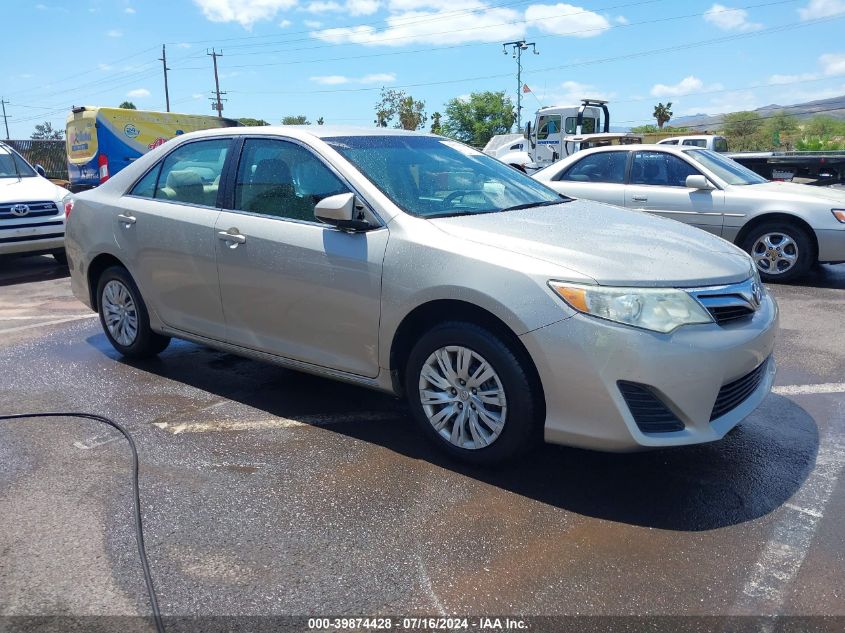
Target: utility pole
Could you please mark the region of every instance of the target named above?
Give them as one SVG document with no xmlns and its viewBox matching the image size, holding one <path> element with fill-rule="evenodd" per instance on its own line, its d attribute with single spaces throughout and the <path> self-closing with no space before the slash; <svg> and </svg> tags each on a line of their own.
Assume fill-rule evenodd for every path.
<svg viewBox="0 0 845 633">
<path fill-rule="evenodd" d="M 215 85 L 215 97 L 210 98 L 213 102 L 212 107 L 218 112 L 218 117 L 222 117 L 222 113 L 223 107 L 222 102 L 226 99 L 221 99 L 221 95 L 226 94 L 225 92 L 220 92 L 217 63 L 217 57 L 222 56 L 222 52 L 218 53 L 214 48 L 211 53 L 207 52 L 207 55 L 213 58 Z"/>
<path fill-rule="evenodd" d="M 522 52 L 531 48 L 536 56 L 540 53 L 536 49 L 536 44 L 533 42 L 529 43 L 523 40 L 509 42 L 503 43 L 503 53 L 507 55 L 507 48 L 512 47 L 512 57 L 517 59 L 517 131 L 521 128 L 522 93 L 523 89 L 523 85 L 521 77 L 522 69 L 522 65 L 521 58 Z"/>
<path fill-rule="evenodd" d="M 165 93 L 166 101 L 166 111 L 170 112 L 169 90 L 168 87 L 168 70 L 171 70 L 167 67 L 166 58 L 166 49 L 164 43 L 162 46 L 162 57 L 158 60 L 162 61 L 163 66 L 164 82 Z"/>
<path fill-rule="evenodd" d="M 4 121 L 6 135 L 6 139 L 9 140 L 10 138 L 7 117 L 5 107 L 7 103 L 3 98 L 0 98 L 0 105 L 2 105 L 2 114 Z"/>
</svg>

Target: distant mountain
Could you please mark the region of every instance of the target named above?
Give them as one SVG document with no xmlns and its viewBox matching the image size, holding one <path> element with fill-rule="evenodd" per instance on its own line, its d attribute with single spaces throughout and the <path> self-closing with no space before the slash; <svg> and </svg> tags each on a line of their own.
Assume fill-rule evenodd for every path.
<svg viewBox="0 0 845 633">
<path fill-rule="evenodd" d="M 768 105 L 754 110 L 763 117 L 773 116 L 781 111 L 794 116 L 798 119 L 808 119 L 818 114 L 822 114 L 838 119 L 845 120 L 845 95 L 836 97 L 786 106 L 775 104 Z M 674 127 L 690 127 L 703 131 L 704 129 L 715 128 L 721 125 L 724 115 L 708 115 L 704 113 L 675 118 L 670 121 L 670 125 Z"/>
</svg>

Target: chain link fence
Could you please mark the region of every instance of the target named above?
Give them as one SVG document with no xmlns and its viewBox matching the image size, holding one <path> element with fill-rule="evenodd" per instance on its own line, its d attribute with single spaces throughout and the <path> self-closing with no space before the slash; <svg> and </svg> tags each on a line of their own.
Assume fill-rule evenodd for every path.
<svg viewBox="0 0 845 633">
<path fill-rule="evenodd" d="M 66 180 L 68 179 L 66 148 L 64 140 L 37 140 L 27 139 L 25 140 L 7 140 L 3 141 L 15 149 L 32 165 L 40 164 L 45 169 L 48 178 Z"/>
</svg>

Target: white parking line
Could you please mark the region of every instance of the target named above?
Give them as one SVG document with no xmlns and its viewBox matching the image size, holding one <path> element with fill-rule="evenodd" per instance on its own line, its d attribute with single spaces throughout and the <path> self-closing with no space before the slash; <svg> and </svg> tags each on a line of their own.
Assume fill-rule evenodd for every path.
<svg viewBox="0 0 845 633">
<path fill-rule="evenodd" d="M 308 416 L 297 419 L 281 417 L 253 420 L 226 420 L 202 422 L 155 422 L 153 425 L 172 434 L 239 431 L 247 431 L 294 428 L 318 426 L 328 426 L 348 422 L 358 422 L 381 421 L 394 419 L 401 414 L 391 411 L 362 412 Z"/>
<path fill-rule="evenodd" d="M 807 395 L 818 394 L 841 393 L 845 393 L 845 383 L 822 383 L 818 384 L 777 386 L 772 389 L 772 392 L 778 395 Z"/>
<path fill-rule="evenodd" d="M 95 314 L 90 314 L 67 317 L 60 319 L 56 319 L 40 323 L 10 328 L 0 329 L 0 334 L 9 333 L 33 329 L 51 325 L 53 325 L 70 322 L 78 320 L 93 318 L 97 318 L 99 314 L 93 313 Z"/>
</svg>

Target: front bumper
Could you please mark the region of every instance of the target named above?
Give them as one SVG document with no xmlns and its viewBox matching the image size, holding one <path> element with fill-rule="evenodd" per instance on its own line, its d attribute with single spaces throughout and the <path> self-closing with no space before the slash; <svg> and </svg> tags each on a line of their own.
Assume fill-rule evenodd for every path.
<svg viewBox="0 0 845 633">
<path fill-rule="evenodd" d="M 829 262 L 833 263 L 838 262 L 845 262 L 845 229 L 816 229 L 815 232 L 818 243 L 818 261 L 824 263 Z"/>
<path fill-rule="evenodd" d="M 35 226 L 0 226 L 0 255 L 19 253 L 26 253 L 47 252 L 64 248 L 64 218 L 47 223 L 41 223 Z"/>
<path fill-rule="evenodd" d="M 721 326 L 716 324 L 684 326 L 669 335 L 649 332 L 580 314 L 528 333 L 520 337 L 534 360 L 544 389 L 546 402 L 545 438 L 548 442 L 609 451 L 627 451 L 692 444 L 718 440 L 756 408 L 771 390 L 776 367 L 771 357 L 778 323 L 778 309 L 770 295 L 766 295 L 759 309 L 750 318 Z M 641 431 L 618 387 L 618 380 L 648 385 L 685 426 L 682 430 L 656 433 Z M 711 421 L 711 413 L 721 387 L 743 376 L 765 363 L 760 382 L 750 395 L 731 411 Z"/>
</svg>

